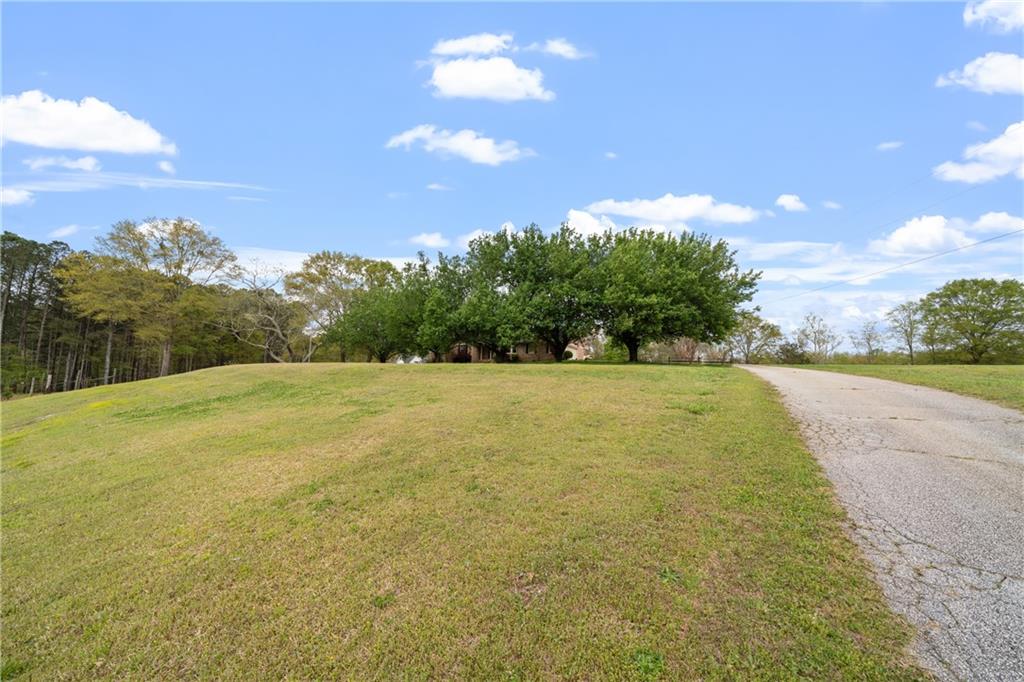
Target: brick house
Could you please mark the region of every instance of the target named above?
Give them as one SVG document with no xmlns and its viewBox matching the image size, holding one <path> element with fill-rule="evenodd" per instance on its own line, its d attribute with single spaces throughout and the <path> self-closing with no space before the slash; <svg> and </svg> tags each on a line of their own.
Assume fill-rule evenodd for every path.
<svg viewBox="0 0 1024 682">
<path fill-rule="evenodd" d="M 509 349 L 506 358 L 510 361 L 528 362 L 539 361 L 555 361 L 551 346 L 543 341 L 517 343 Z M 491 349 L 478 344 L 461 343 L 453 346 L 451 350 L 445 355 L 444 362 L 492 362 L 498 359 Z M 580 342 L 573 342 L 565 349 L 573 354 L 572 360 L 584 360 L 589 358 L 591 354 L 590 346 Z"/>
</svg>

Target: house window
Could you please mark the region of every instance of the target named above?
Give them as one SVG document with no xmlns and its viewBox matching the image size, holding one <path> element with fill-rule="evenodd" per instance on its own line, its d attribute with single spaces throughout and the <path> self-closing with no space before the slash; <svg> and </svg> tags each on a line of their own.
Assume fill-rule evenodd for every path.
<svg viewBox="0 0 1024 682">
<path fill-rule="evenodd" d="M 530 344 L 528 343 L 525 344 L 524 354 L 529 354 L 530 352 Z"/>
<path fill-rule="evenodd" d="M 482 360 L 489 360 L 491 357 L 491 352 L 489 348 L 483 347 L 480 352 L 480 356 Z"/>
</svg>

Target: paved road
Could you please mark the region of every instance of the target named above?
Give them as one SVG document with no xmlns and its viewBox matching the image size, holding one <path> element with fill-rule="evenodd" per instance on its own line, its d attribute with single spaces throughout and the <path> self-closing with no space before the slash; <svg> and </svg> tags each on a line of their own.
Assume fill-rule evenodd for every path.
<svg viewBox="0 0 1024 682">
<path fill-rule="evenodd" d="M 918 633 L 912 647 L 923 664 L 943 680 L 1024 680 L 1024 416 L 1019 412 L 946 392 L 877 379 L 812 370 L 749 366 L 749 370 L 775 385 L 831 481 L 852 522 L 852 535 L 875 566 L 876 577 L 893 609 L 914 624 Z"/>
</svg>

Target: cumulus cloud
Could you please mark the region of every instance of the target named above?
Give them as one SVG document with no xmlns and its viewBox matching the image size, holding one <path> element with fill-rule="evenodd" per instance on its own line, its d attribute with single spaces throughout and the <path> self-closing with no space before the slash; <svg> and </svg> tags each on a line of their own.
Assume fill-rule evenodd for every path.
<svg viewBox="0 0 1024 682">
<path fill-rule="evenodd" d="M 456 240 L 458 246 L 462 249 L 467 249 L 472 241 L 491 232 L 481 229 L 476 229 L 469 233 L 461 235 Z"/>
<path fill-rule="evenodd" d="M 171 161 L 167 160 L 162 160 L 157 163 L 157 168 L 163 172 L 172 175 L 176 175 L 176 169 L 174 165 Z"/>
<path fill-rule="evenodd" d="M 520 148 L 517 142 L 510 140 L 499 142 L 476 131 L 468 129 L 456 131 L 441 129 L 429 124 L 422 124 L 391 137 L 386 144 L 386 148 L 401 148 L 409 149 L 418 142 L 426 152 L 435 152 L 443 156 L 455 156 L 463 158 L 473 163 L 496 166 L 506 162 L 519 160 L 535 154 L 529 148 Z"/>
<path fill-rule="evenodd" d="M 1005 212 L 988 212 L 981 216 L 980 218 L 970 225 L 968 229 L 975 232 L 988 233 L 1004 233 L 1020 229 L 1024 229 L 1024 218 L 1011 215 Z"/>
<path fill-rule="evenodd" d="M 486 58 L 466 57 L 436 62 L 430 82 L 434 89 L 434 95 L 443 98 L 457 98 L 486 99 L 504 102 L 527 100 L 552 101 L 556 94 L 544 88 L 542 70 L 522 68 L 508 57 L 492 57 Z"/>
<path fill-rule="evenodd" d="M 610 160 L 614 160 L 618 158 L 618 154 L 612 151 L 608 151 L 604 153 L 605 158 Z"/>
<path fill-rule="evenodd" d="M 608 199 L 595 202 L 584 208 L 591 214 L 603 214 L 628 217 L 657 225 L 674 225 L 675 229 L 685 229 L 685 225 L 677 224 L 696 219 L 712 223 L 746 223 L 757 219 L 759 212 L 751 207 L 719 202 L 712 196 L 695 194 L 679 196 L 668 193 L 656 199 L 635 199 L 623 201 Z"/>
<path fill-rule="evenodd" d="M 965 235 L 963 231 L 952 226 L 951 221 L 945 217 L 940 215 L 914 217 L 882 239 L 870 241 L 869 250 L 873 252 L 890 255 L 904 255 L 925 254 L 952 249 L 970 244 L 972 240 Z"/>
<path fill-rule="evenodd" d="M 440 183 L 433 182 L 435 183 L 429 183 L 426 187 L 427 190 L 434 191 L 450 191 L 454 188 Z"/>
<path fill-rule="evenodd" d="M 597 217 L 588 212 L 574 209 L 570 209 L 567 214 L 566 221 L 571 228 L 582 235 L 602 234 L 607 231 L 615 231 L 619 228 L 611 219 L 604 215 Z"/>
<path fill-rule="evenodd" d="M 542 43 L 533 43 L 525 49 L 532 51 L 536 51 L 551 55 L 560 57 L 571 60 L 578 60 L 590 56 L 564 38 L 549 39 Z"/>
<path fill-rule="evenodd" d="M 509 33 L 500 34 L 488 33 L 480 33 L 459 38 L 440 40 L 432 48 L 431 53 L 437 56 L 447 57 L 465 55 L 482 55 L 493 54 L 507 50 L 512 46 L 513 35 Z"/>
<path fill-rule="evenodd" d="M 996 32 L 1005 33 L 1018 29 L 1024 28 L 1024 4 L 1015 0 L 974 0 L 966 5 L 963 14 L 963 19 L 966 26 L 977 25 L 981 27 L 989 27 Z"/>
<path fill-rule="evenodd" d="M 967 147 L 963 153 L 964 162 L 947 161 L 933 168 L 933 174 L 941 180 L 965 182 L 972 184 L 987 182 L 1012 173 L 1019 178 L 1024 178 L 1024 121 L 1012 124 L 1000 135 L 992 140 Z"/>
<path fill-rule="evenodd" d="M 424 232 L 414 236 L 409 239 L 410 243 L 430 248 L 442 248 L 449 245 L 450 241 L 439 232 L 432 232 L 428 233 Z"/>
<path fill-rule="evenodd" d="M 1024 58 L 1012 53 L 990 52 L 971 61 L 961 69 L 954 70 L 937 78 L 936 83 L 937 87 L 960 86 L 975 91 L 987 94 L 1024 94 Z"/>
<path fill-rule="evenodd" d="M 101 165 L 95 157 L 91 156 L 86 156 L 74 159 L 63 156 L 57 157 L 37 157 L 26 159 L 22 162 L 32 171 L 43 170 L 49 168 L 58 168 L 91 172 L 100 171 Z"/>
<path fill-rule="evenodd" d="M 86 97 L 79 101 L 56 99 L 38 90 L 0 97 L 0 116 L 3 120 L 2 137 L 3 142 L 15 142 L 43 148 L 114 152 L 127 154 L 148 153 L 177 154 L 177 148 L 146 121 L 137 119 L 106 102 L 93 97 Z"/>
<path fill-rule="evenodd" d="M 776 199 L 775 204 L 788 212 L 800 212 L 807 211 L 808 207 L 802 201 L 798 195 L 792 194 L 782 194 Z"/>
<path fill-rule="evenodd" d="M 34 196 L 32 192 L 23 188 L 9 187 L 0 187 L 0 205 L 26 205 L 31 204 L 34 200 Z"/>
<path fill-rule="evenodd" d="M 891 151 L 899 148 L 903 146 L 903 141 L 885 141 L 876 145 L 876 150 L 881 151 Z"/>
<path fill-rule="evenodd" d="M 838 210 L 842 209 L 842 205 L 836 201 L 830 200 L 826 200 L 822 202 L 823 207 L 830 210 Z"/>
</svg>

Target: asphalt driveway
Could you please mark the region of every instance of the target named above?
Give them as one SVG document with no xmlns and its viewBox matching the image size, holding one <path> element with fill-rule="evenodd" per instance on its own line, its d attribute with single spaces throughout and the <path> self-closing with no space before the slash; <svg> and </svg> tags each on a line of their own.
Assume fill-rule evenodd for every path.
<svg viewBox="0 0 1024 682">
<path fill-rule="evenodd" d="M 852 522 L 851 533 L 875 567 L 875 575 L 893 609 L 916 627 L 915 654 L 939 679 L 1024 680 L 1024 414 L 986 402 L 941 391 L 872 378 L 828 372 L 777 367 L 749 366 L 745 367 L 774 385 L 799 423 L 806 442 L 824 468 Z"/>
</svg>

